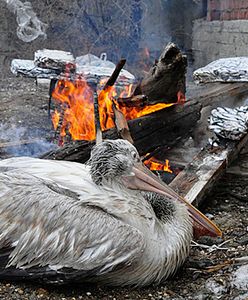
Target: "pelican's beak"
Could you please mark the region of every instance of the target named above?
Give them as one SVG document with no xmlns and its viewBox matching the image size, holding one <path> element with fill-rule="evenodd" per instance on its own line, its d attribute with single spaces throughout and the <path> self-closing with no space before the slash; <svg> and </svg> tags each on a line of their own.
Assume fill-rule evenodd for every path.
<svg viewBox="0 0 248 300">
<path fill-rule="evenodd" d="M 222 233 L 219 228 L 197 209 L 192 205 L 185 200 L 184 198 L 179 195 L 166 184 L 161 180 L 146 167 L 141 163 L 137 163 L 133 168 L 133 175 L 129 176 L 123 176 L 123 182 L 128 188 L 133 189 L 154 192 L 159 193 L 174 200 L 178 200 L 186 205 L 192 218 L 194 221 L 194 232 L 197 237 L 203 235 L 218 236 L 222 236 Z"/>
</svg>

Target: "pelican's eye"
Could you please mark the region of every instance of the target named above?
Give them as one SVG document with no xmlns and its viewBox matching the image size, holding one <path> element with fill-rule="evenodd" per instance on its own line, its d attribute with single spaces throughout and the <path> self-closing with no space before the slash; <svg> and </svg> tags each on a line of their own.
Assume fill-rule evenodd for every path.
<svg viewBox="0 0 248 300">
<path fill-rule="evenodd" d="M 135 151 L 131 151 L 131 155 L 134 161 L 139 162 L 140 160 L 139 154 Z"/>
</svg>

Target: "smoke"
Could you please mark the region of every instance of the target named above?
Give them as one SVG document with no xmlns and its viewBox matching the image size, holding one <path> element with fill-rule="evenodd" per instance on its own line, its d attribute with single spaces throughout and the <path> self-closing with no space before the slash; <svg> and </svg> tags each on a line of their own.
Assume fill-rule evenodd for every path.
<svg viewBox="0 0 248 300">
<path fill-rule="evenodd" d="M 18 38 L 25 42 L 30 42 L 34 40 L 38 37 L 41 36 L 46 39 L 46 33 L 45 33 L 47 26 L 47 25 L 39 20 L 36 14 L 33 10 L 32 6 L 30 2 L 24 2 L 24 3 L 18 0 L 4 0 L 7 4 L 8 9 L 15 14 L 16 14 L 16 20 L 18 25 L 17 30 L 17 34 Z"/>
<path fill-rule="evenodd" d="M 53 149 L 57 148 L 58 146 L 54 144 L 43 139 L 36 137 L 42 135 L 42 133 L 37 131 L 32 130 L 32 136 L 29 129 L 23 127 L 19 127 L 13 124 L 10 128 L 9 125 L 0 123 L 0 143 L 5 143 L 4 147 L 0 148 L 0 158 L 8 156 L 28 156 L 37 157 L 46 152 Z"/>
</svg>

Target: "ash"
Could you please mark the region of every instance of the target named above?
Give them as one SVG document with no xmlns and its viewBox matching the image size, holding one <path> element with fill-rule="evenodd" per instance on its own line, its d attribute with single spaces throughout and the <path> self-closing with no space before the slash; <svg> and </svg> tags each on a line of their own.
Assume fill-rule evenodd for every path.
<svg viewBox="0 0 248 300">
<path fill-rule="evenodd" d="M 0 282 L 0 299 L 51 299 L 55 300 L 94 299 L 151 299 L 175 300 L 184 299 L 223 299 L 238 300 L 247 299 L 248 271 L 247 255 L 248 251 L 248 175 L 247 169 L 248 163 L 248 149 L 245 149 L 242 155 L 226 175 L 216 184 L 215 188 L 207 198 L 205 207 L 200 209 L 205 213 L 209 214 L 213 220 L 222 230 L 224 234 L 223 239 L 202 238 L 197 241 L 198 246 L 192 247 L 190 256 L 184 265 L 173 278 L 169 279 L 165 284 L 139 289 L 118 288 L 114 289 L 91 285 L 69 286 L 63 287 L 43 286 L 36 284 L 20 282 L 16 283 L 10 282 Z M 0 83 L 0 142 L 9 141 L 17 141 L 21 139 L 35 139 L 49 141 L 53 135 L 52 126 L 47 116 L 48 87 L 42 86 L 36 86 L 31 79 L 11 78 Z M 15 153 L 0 153 L 0 158 L 13 155 Z"/>
</svg>

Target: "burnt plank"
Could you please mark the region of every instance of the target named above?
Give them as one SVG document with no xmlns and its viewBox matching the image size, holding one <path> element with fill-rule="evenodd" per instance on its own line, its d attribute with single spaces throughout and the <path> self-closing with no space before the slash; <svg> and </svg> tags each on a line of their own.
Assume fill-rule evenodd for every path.
<svg viewBox="0 0 248 300">
<path fill-rule="evenodd" d="M 247 144 L 248 140 L 248 133 L 242 139 L 236 142 L 232 141 L 226 141 L 226 147 L 223 149 L 219 149 L 214 152 L 211 150 L 210 145 L 201 150 L 187 166 L 171 183 L 170 186 L 172 188 L 187 200 L 197 206 L 202 202 L 219 178 L 225 173 L 227 167 L 237 156 L 243 147 Z"/>
<path fill-rule="evenodd" d="M 222 105 L 226 102 L 232 99 L 236 99 L 242 96 L 247 94 L 248 88 L 248 82 L 240 82 L 238 83 L 211 83 L 199 86 L 195 85 L 187 87 L 188 100 L 197 100 L 201 103 L 203 107 L 215 105 L 215 106 Z M 193 91 L 193 95 L 191 95 L 192 93 Z"/>
</svg>

